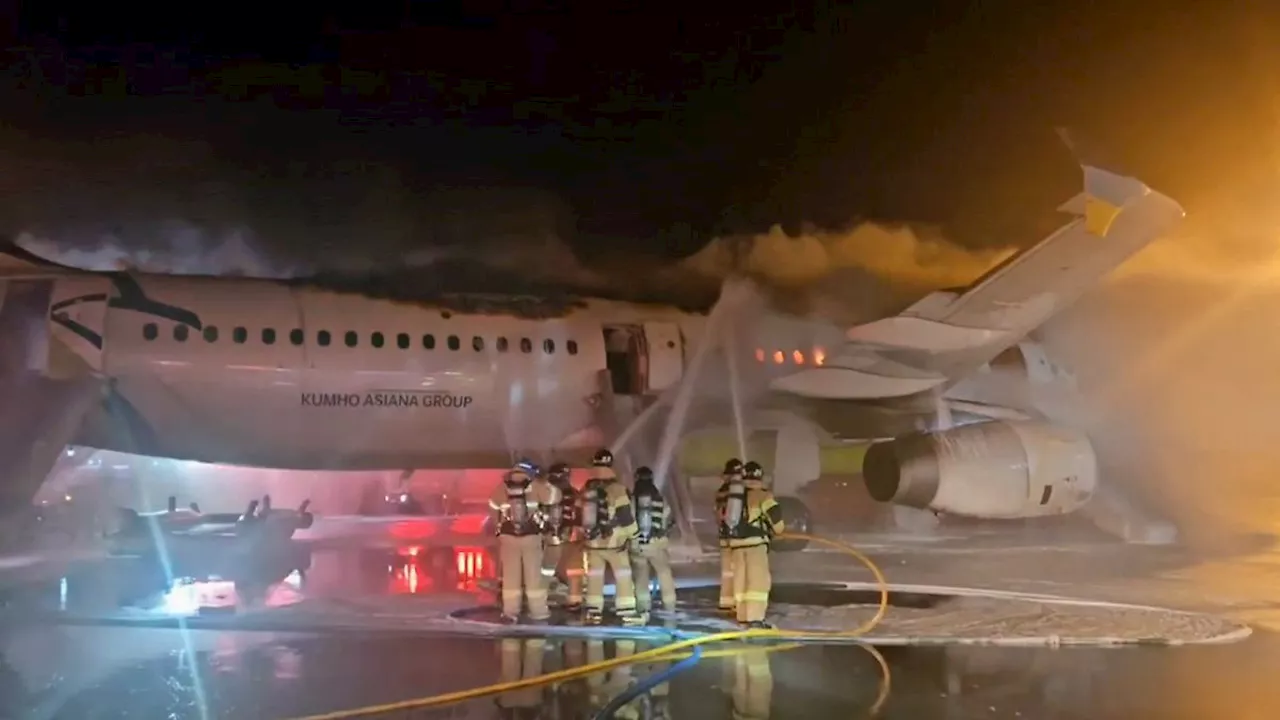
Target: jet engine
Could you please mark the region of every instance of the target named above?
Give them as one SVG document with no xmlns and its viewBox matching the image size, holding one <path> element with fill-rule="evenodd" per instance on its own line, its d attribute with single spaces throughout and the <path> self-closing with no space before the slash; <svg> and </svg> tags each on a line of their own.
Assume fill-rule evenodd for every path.
<svg viewBox="0 0 1280 720">
<path fill-rule="evenodd" d="M 1097 487 L 1097 460 L 1090 440 L 1078 431 L 1037 421 L 998 421 L 972 424 L 938 432 L 910 434 L 872 445 L 864 456 L 863 477 L 869 493 L 874 500 L 959 516 L 992 519 L 1027 518 L 1070 513 L 1085 505 Z"/>
</svg>

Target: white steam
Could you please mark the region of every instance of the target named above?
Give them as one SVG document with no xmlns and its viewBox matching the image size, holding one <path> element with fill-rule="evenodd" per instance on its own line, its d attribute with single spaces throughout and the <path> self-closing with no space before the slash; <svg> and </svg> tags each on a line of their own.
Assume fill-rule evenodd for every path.
<svg viewBox="0 0 1280 720">
<path fill-rule="evenodd" d="M 1121 268 L 1115 277 L 1042 332 L 1054 356 L 1078 371 L 1085 402 L 1084 424 L 1100 450 L 1104 479 L 1139 497 L 1141 504 L 1178 524 L 1182 539 L 1194 548 L 1207 551 L 1237 550 L 1248 535 L 1280 529 L 1280 440 L 1280 279 L 1280 240 L 1225 249 L 1210 236 L 1186 235 L 1159 241 Z"/>
</svg>

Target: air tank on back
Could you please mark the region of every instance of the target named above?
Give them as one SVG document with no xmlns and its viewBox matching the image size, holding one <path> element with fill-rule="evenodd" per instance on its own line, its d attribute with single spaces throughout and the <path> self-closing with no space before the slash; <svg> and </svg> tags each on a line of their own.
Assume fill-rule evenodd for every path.
<svg viewBox="0 0 1280 720">
<path fill-rule="evenodd" d="M 866 453 L 863 469 L 864 482 L 873 500 L 965 517 L 995 519 L 1028 518 L 1071 513 L 1087 503 L 1097 487 L 1097 460 L 1091 443 L 1085 435 L 1072 429 L 1036 421 L 1002 421 L 971 424 L 939 432 L 913 434 L 874 444 Z"/>
</svg>

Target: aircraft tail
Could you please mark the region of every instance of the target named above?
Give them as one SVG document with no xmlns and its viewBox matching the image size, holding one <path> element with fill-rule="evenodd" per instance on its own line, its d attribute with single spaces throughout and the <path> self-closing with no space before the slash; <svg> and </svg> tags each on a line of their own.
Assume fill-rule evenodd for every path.
<svg viewBox="0 0 1280 720">
<path fill-rule="evenodd" d="M 1173 199 L 1151 190 L 1139 180 L 1084 164 L 1084 191 L 1059 208 L 1078 217 L 1048 237 L 1009 258 L 964 289 L 931 293 L 898 315 L 846 330 L 847 341 L 829 355 L 823 367 L 806 369 L 773 381 L 773 388 L 808 397 L 847 399 L 887 398 L 934 392 L 978 370 L 1071 303 L 1141 249 L 1173 228 L 1185 214 Z"/>
<path fill-rule="evenodd" d="M 1084 190 L 1058 209 L 1078 217 L 1035 245 L 1020 251 L 962 290 L 933 292 L 895 317 L 856 327 L 848 331 L 849 340 L 888 347 L 935 352 L 997 348 L 992 356 L 1051 318 L 1148 244 L 1172 229 L 1185 216 L 1182 207 L 1170 198 L 1149 188 L 1139 180 L 1088 165 L 1083 166 Z"/>
</svg>

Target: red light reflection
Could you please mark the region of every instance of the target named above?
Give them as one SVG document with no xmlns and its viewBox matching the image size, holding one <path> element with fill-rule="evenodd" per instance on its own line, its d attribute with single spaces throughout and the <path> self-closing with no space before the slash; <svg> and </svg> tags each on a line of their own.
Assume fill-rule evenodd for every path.
<svg viewBox="0 0 1280 720">
<path fill-rule="evenodd" d="M 430 574 L 421 571 L 416 561 L 411 560 L 394 569 L 392 574 L 389 591 L 393 594 L 416 594 L 430 590 L 433 584 Z"/>
<path fill-rule="evenodd" d="M 457 572 L 457 588 L 463 590 L 475 589 L 477 582 L 494 577 L 493 564 L 488 561 L 486 549 L 473 547 L 460 547 L 455 549 L 455 568 Z"/>
<path fill-rule="evenodd" d="M 396 559 L 389 567 L 389 593 L 394 594 L 425 594 L 442 587 L 468 591 L 477 590 L 480 582 L 496 577 L 494 564 L 487 550 L 481 547 L 440 547 L 406 546 L 396 550 Z"/>
</svg>

